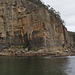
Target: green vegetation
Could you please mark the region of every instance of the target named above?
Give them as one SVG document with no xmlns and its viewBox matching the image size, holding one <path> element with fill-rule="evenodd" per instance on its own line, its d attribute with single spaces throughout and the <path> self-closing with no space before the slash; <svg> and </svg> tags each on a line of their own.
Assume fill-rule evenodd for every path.
<svg viewBox="0 0 75 75">
<path fill-rule="evenodd" d="M 4 49 L 9 49 L 9 47 L 5 47 Z"/>
<path fill-rule="evenodd" d="M 16 48 L 20 49 L 24 49 L 28 47 L 24 46 L 15 46 L 17 45 L 13 46 L 8 47 L 8 46 L 3 49 L 7 49 L 12 48 L 14 49 Z"/>
<path fill-rule="evenodd" d="M 42 8 L 44 8 L 51 14 L 58 20 L 62 22 L 61 23 L 65 24 L 63 23 L 65 23 L 63 19 L 62 21 L 62 19 L 59 12 L 55 12 L 57 11 L 53 8 L 49 6 L 51 5 L 46 5 L 40 0 L 26 0 L 29 1 L 37 5 Z"/>
<path fill-rule="evenodd" d="M 49 13 L 53 15 L 56 19 L 60 21 L 64 24 L 64 19 L 63 21 L 60 15 L 60 12 L 56 12 L 54 8 L 50 7 L 52 8 L 48 9 Z"/>
<path fill-rule="evenodd" d="M 23 49 L 28 48 L 26 46 L 22 46 Z"/>
</svg>

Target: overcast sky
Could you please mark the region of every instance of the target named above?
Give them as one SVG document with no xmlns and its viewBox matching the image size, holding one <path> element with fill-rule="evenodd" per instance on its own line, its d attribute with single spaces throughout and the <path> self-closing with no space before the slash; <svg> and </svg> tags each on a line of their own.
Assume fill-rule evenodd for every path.
<svg viewBox="0 0 75 75">
<path fill-rule="evenodd" d="M 61 14 L 62 19 L 66 21 L 65 24 L 66 22 L 66 26 L 69 31 L 74 31 L 75 33 L 75 0 L 41 0 L 47 5 L 48 4 L 49 5 L 55 9 L 55 10 L 60 12 Z"/>
</svg>

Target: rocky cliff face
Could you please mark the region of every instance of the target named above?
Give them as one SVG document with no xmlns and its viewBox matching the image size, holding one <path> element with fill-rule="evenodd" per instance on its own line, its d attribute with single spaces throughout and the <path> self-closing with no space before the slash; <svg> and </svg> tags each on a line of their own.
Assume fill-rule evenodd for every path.
<svg viewBox="0 0 75 75">
<path fill-rule="evenodd" d="M 17 45 L 23 45 L 27 47 L 38 48 L 42 48 L 51 49 L 55 48 L 62 49 L 62 46 L 67 46 L 71 44 L 73 44 L 72 39 L 70 42 L 70 38 L 67 32 L 67 29 L 63 26 L 62 22 L 58 20 L 45 9 L 43 8 L 41 8 L 35 4 L 31 2 L 29 2 L 25 0 L 1 0 L 0 3 L 0 47 L 2 48 L 6 46 Z"/>
</svg>

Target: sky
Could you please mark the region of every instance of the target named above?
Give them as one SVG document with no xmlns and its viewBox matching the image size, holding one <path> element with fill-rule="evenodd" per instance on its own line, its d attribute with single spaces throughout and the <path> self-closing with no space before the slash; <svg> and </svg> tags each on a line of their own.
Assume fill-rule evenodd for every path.
<svg viewBox="0 0 75 75">
<path fill-rule="evenodd" d="M 62 18 L 65 22 L 65 26 L 66 26 L 68 31 L 70 31 L 75 32 L 75 0 L 42 0 L 41 1 L 45 3 L 43 4 L 46 4 L 47 6 L 47 4 L 54 8 L 56 11 L 59 11 Z"/>
</svg>

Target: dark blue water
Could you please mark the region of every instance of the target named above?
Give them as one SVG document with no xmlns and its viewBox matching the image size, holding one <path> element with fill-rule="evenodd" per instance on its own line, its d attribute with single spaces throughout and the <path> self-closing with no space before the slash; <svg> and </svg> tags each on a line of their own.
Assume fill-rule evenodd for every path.
<svg viewBox="0 0 75 75">
<path fill-rule="evenodd" d="M 0 60 L 0 75 L 75 75 L 75 57 L 74 56 L 68 57 L 55 58 L 43 57 L 2 57 L 1 55 Z"/>
</svg>

